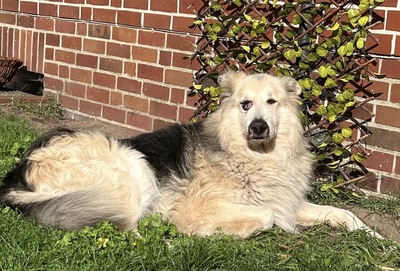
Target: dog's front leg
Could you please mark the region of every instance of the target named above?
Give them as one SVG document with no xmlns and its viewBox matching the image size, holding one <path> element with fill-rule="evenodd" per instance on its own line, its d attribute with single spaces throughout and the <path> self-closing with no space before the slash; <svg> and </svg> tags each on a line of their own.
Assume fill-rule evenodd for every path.
<svg viewBox="0 0 400 271">
<path fill-rule="evenodd" d="M 313 204 L 305 201 L 300 205 L 296 215 L 297 221 L 300 226 L 308 227 L 313 225 L 318 224 L 326 223 L 332 226 L 338 226 L 342 225 L 347 227 L 351 231 L 361 229 L 367 231 L 369 234 L 378 238 L 383 238 L 383 237 L 363 223 L 359 218 L 350 211 L 330 206 Z"/>
</svg>

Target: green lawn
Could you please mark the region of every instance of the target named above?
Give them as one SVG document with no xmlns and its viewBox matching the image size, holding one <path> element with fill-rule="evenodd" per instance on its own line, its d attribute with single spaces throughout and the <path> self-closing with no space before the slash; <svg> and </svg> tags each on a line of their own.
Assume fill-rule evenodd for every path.
<svg viewBox="0 0 400 271">
<path fill-rule="evenodd" d="M 3 205 L 0 208 L 0 270 L 173 270 L 303 270 L 381 270 L 388 267 L 400 267 L 400 245 L 388 240 L 378 240 L 361 231 L 348 233 L 345 229 L 334 230 L 326 226 L 317 226 L 306 230 L 301 235 L 289 234 L 275 228 L 245 240 L 237 239 L 222 234 L 206 238 L 188 237 L 177 232 L 174 226 L 164 222 L 157 216 L 148 217 L 140 222 L 139 233 L 127 232 L 123 233 L 115 230 L 113 226 L 105 222 L 96 227 L 89 227 L 77 232 L 69 232 L 41 227 L 24 219 L 19 213 Z M 37 132 L 31 129 L 28 124 L 16 118 L 0 115 L 0 180 L 18 159 L 22 152 L 37 135 Z M 369 208 L 375 208 L 382 212 L 398 212 L 400 205 L 398 201 L 394 203 L 371 203 Z M 319 192 L 313 194 L 313 200 L 328 199 Z M 353 200 L 363 204 L 368 205 L 365 200 Z M 391 205 L 391 208 L 377 207 Z"/>
</svg>

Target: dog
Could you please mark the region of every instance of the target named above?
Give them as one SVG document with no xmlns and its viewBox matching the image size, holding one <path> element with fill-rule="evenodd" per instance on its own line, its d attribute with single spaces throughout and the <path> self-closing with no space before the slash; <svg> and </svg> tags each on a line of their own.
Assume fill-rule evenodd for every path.
<svg viewBox="0 0 400 271">
<path fill-rule="evenodd" d="M 95 132 L 85 132 L 59 128 L 46 133 L 34 142 L 15 167 L 6 175 L 0 188 L 0 200 L 6 204 L 21 211 L 26 217 L 44 225 L 67 230 L 75 230 L 107 220 L 113 223 L 121 230 L 136 230 L 139 219 L 151 213 L 161 213 L 163 218 L 176 225 L 181 232 L 191 235 L 207 236 L 219 231 L 245 238 L 263 230 L 276 226 L 288 232 L 299 233 L 299 227 L 306 227 L 320 223 L 328 223 L 333 226 L 344 225 L 349 231 L 363 229 L 375 236 L 380 236 L 349 211 L 333 207 L 316 205 L 307 201 L 306 196 L 310 189 L 309 183 L 312 178 L 313 162 L 299 117 L 298 105 L 301 86 L 291 77 L 277 77 L 267 74 L 247 74 L 243 72 L 228 71 L 220 76 L 219 84 L 223 89 L 220 108 L 206 119 L 190 124 L 174 124 L 167 128 L 125 139 L 117 139 Z"/>
</svg>

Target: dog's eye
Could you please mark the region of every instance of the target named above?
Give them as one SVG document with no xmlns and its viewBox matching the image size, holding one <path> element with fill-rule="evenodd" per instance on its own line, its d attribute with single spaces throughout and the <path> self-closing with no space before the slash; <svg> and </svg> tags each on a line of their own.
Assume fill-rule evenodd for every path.
<svg viewBox="0 0 400 271">
<path fill-rule="evenodd" d="M 267 101 L 268 102 L 266 103 L 271 105 L 276 103 L 277 101 L 276 100 L 271 98 L 272 99 L 268 99 Z"/>
<path fill-rule="evenodd" d="M 253 105 L 251 101 L 247 100 L 243 100 L 245 101 L 240 102 L 241 106 L 244 111 L 248 111 L 252 106 Z"/>
</svg>

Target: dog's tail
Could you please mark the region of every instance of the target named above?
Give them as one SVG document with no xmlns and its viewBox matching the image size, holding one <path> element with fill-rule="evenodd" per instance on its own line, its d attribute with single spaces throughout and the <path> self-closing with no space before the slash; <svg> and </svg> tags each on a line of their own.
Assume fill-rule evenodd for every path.
<svg viewBox="0 0 400 271">
<path fill-rule="evenodd" d="M 47 193 L 24 191 L 11 191 L 7 194 L 3 194 L 1 200 L 6 204 L 21 211 L 27 218 L 31 219 L 40 224 L 61 229 L 72 230 L 82 229 L 83 227 L 94 225 L 104 220 L 108 220 L 122 230 L 135 229 L 139 213 L 134 214 L 129 206 L 118 198 L 108 195 L 96 188 L 89 188 L 89 189 L 55 193 L 51 194 Z"/>
</svg>

